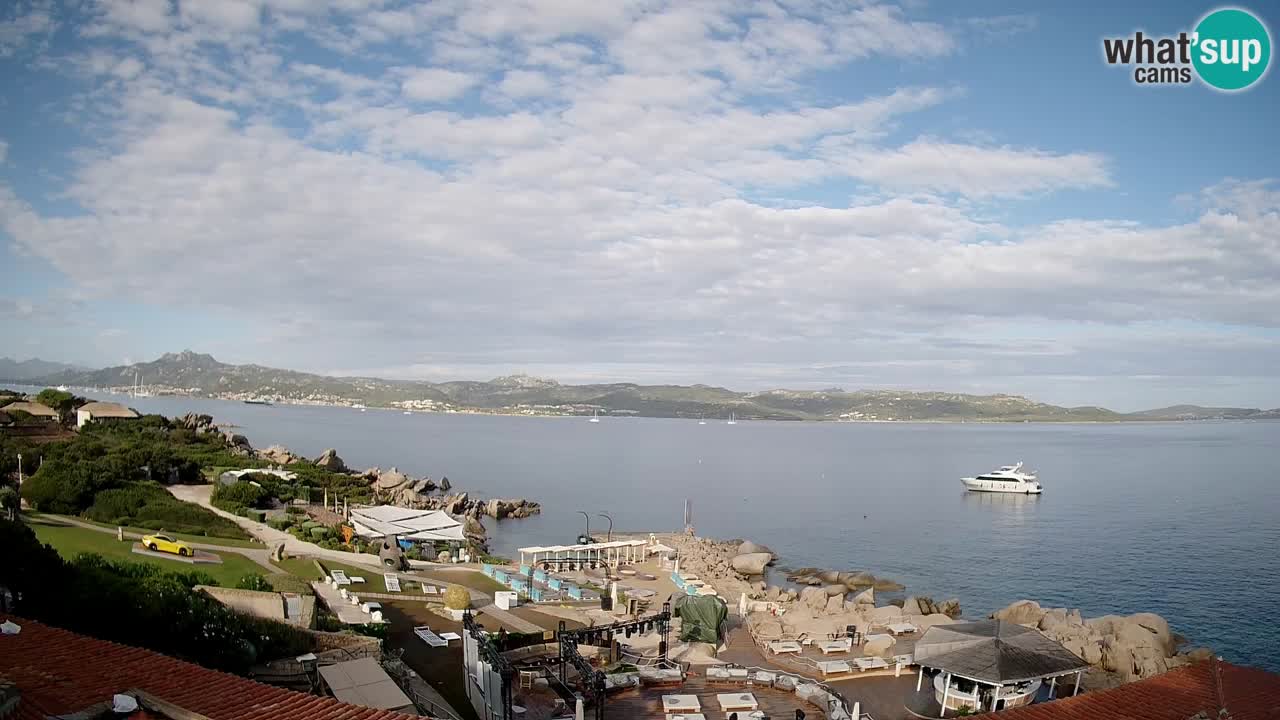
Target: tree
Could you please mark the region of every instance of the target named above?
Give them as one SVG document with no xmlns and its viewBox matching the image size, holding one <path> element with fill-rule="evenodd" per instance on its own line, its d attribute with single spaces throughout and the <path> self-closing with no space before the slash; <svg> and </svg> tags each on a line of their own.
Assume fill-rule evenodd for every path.
<svg viewBox="0 0 1280 720">
<path fill-rule="evenodd" d="M 61 419 L 65 422 L 72 416 L 74 410 L 87 402 L 86 398 L 78 397 L 67 391 L 62 391 L 51 388 L 47 388 L 36 395 L 36 402 L 57 411 Z"/>
<path fill-rule="evenodd" d="M 16 490 L 11 486 L 0 486 L 0 511 L 7 520 L 13 521 L 17 519 L 20 507 L 19 496 Z"/>
</svg>

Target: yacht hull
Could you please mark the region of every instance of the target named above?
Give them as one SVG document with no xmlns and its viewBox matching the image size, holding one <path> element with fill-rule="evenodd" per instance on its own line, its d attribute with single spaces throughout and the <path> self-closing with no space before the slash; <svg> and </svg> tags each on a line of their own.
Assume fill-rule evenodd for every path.
<svg viewBox="0 0 1280 720">
<path fill-rule="evenodd" d="M 961 482 L 970 492 L 980 492 L 1026 494 L 1042 494 L 1042 487 L 1037 483 L 1021 481 L 1015 482 L 995 480 L 987 480 L 976 478 L 962 478 Z"/>
</svg>

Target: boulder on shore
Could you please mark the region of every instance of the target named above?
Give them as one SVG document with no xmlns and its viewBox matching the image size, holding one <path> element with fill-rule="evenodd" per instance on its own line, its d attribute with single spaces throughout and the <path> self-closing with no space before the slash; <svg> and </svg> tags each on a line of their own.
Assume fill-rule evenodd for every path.
<svg viewBox="0 0 1280 720">
<path fill-rule="evenodd" d="M 816 610 L 820 610 L 825 608 L 827 601 L 827 594 L 822 588 L 811 586 L 801 589 L 799 596 L 799 601 L 805 605 Z"/>
<path fill-rule="evenodd" d="M 271 463 L 279 465 L 287 465 L 297 463 L 304 459 L 295 455 L 288 449 L 280 445 L 273 445 L 258 452 L 258 456 L 262 459 Z"/>
<path fill-rule="evenodd" d="M 856 605 L 874 606 L 874 588 L 868 588 L 855 596 L 852 602 Z"/>
<path fill-rule="evenodd" d="M 1019 600 L 992 614 L 994 619 L 1036 628 L 1045 615 L 1045 611 L 1037 602 L 1030 600 Z"/>
<path fill-rule="evenodd" d="M 767 552 L 742 553 L 733 557 L 730 564 L 734 571 L 744 576 L 755 576 L 764 574 L 766 566 L 773 560 L 772 554 Z"/>
<path fill-rule="evenodd" d="M 737 555 L 759 553 L 767 553 L 773 555 L 772 551 L 767 547 L 748 540 L 742 542 L 737 549 Z"/>
<path fill-rule="evenodd" d="M 330 448 L 323 451 L 320 457 L 315 460 L 314 464 L 318 467 L 338 473 L 347 473 L 348 469 L 334 448 Z"/>
</svg>

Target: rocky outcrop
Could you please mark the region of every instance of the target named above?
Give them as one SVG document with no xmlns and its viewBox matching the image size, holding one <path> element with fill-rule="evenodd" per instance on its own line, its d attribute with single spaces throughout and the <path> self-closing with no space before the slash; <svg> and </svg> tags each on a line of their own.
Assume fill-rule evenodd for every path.
<svg viewBox="0 0 1280 720">
<path fill-rule="evenodd" d="M 806 587 L 800 590 L 799 597 L 800 602 L 809 607 L 815 609 L 825 609 L 827 601 L 827 594 L 822 588 L 812 587 Z"/>
<path fill-rule="evenodd" d="M 763 574 L 766 568 L 773 560 L 773 555 L 768 552 L 747 552 L 736 555 L 731 559 L 730 564 L 734 571 L 744 576 L 758 576 Z"/>
<path fill-rule="evenodd" d="M 195 432 L 208 432 L 215 429 L 212 416 L 206 414 L 188 413 L 180 417 L 175 417 L 171 422 L 174 427 L 189 430 Z"/>
<path fill-rule="evenodd" d="M 513 518 L 524 518 L 541 512 L 541 504 L 521 498 L 519 499 L 491 499 L 482 505 L 476 504 L 479 511 L 476 515 L 483 514 L 496 519 Z"/>
<path fill-rule="evenodd" d="M 1037 602 L 1030 600 L 1019 600 L 992 614 L 992 618 L 1003 621 L 1033 627 L 1037 627 L 1046 613 Z"/>
<path fill-rule="evenodd" d="M 289 465 L 301 462 L 305 459 L 296 455 L 286 448 L 279 445 L 273 445 L 265 449 L 258 451 L 257 455 L 259 459 L 269 462 L 276 465 Z"/>
<path fill-rule="evenodd" d="M 917 615 L 927 615 L 942 614 L 952 618 L 960 617 L 961 611 L 959 599 L 950 599 L 937 604 L 929 596 L 910 596 L 904 601 L 903 608 L 904 614 Z"/>
<path fill-rule="evenodd" d="M 877 656 L 884 657 L 888 655 L 896 642 L 895 638 L 890 635 L 883 635 L 868 641 L 864 644 L 862 649 L 864 655 L 870 657 Z"/>
<path fill-rule="evenodd" d="M 1139 613 L 1127 616 L 1107 615 L 1084 619 L 1079 611 L 1062 608 L 1043 608 L 1034 601 L 1020 600 L 992 614 L 993 618 L 1035 627 L 1099 670 L 1112 675 L 1114 681 L 1100 680 L 1105 684 L 1115 684 L 1150 677 L 1191 661 L 1192 654 L 1177 655 L 1177 641 L 1163 617 L 1153 613 Z"/>
<path fill-rule="evenodd" d="M 740 555 L 744 554 L 763 553 L 768 553 L 772 558 L 773 554 L 772 551 L 767 547 L 748 540 L 742 542 L 737 549 L 737 553 Z"/>
<path fill-rule="evenodd" d="M 449 479 L 445 475 L 442 479 L 439 484 L 439 488 L 441 492 L 447 492 L 452 489 L 452 485 Z"/>
<path fill-rule="evenodd" d="M 827 614 L 833 614 L 842 612 L 845 608 L 845 602 L 843 586 L 839 586 L 842 592 L 833 595 L 828 594 L 824 610 Z"/>
<path fill-rule="evenodd" d="M 788 580 L 803 585 L 819 585 L 842 584 L 850 591 L 854 591 L 869 588 L 885 591 L 897 591 L 902 590 L 904 586 L 886 578 L 878 578 L 869 572 L 861 571 L 847 571 L 821 570 L 813 568 L 803 568 L 789 573 Z"/>
<path fill-rule="evenodd" d="M 314 462 L 315 466 L 337 473 L 348 473 L 348 469 L 343 461 L 337 453 L 336 449 L 330 448 L 325 450 Z"/>
<path fill-rule="evenodd" d="M 874 607 L 874 588 L 869 588 L 856 595 L 853 599 L 853 603 L 858 606 L 867 606 Z"/>
<path fill-rule="evenodd" d="M 252 457 L 257 454 L 245 436 L 229 431 L 223 431 L 224 438 L 231 452 L 237 456 L 246 457 Z"/>
</svg>

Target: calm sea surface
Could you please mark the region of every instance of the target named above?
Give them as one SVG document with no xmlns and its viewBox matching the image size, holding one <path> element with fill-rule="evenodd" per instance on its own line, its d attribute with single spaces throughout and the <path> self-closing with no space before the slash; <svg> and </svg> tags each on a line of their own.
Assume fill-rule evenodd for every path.
<svg viewBox="0 0 1280 720">
<path fill-rule="evenodd" d="M 333 446 L 351 467 L 394 466 L 413 475 L 448 476 L 456 488 L 487 496 L 527 497 L 544 503 L 542 516 L 504 523 L 491 537 L 496 551 L 509 553 L 521 545 L 571 543 L 584 526 L 579 510 L 590 512 L 592 530 L 603 531 L 609 523 L 596 513 L 609 513 L 618 531 L 680 529 L 685 499 L 691 500 L 696 528 L 704 536 L 749 538 L 773 547 L 784 565 L 866 570 L 904 582 L 908 593 L 960 598 L 967 617 L 979 617 L 1016 599 L 1031 598 L 1052 606 L 1079 607 L 1087 615 L 1157 611 L 1193 643 L 1208 644 L 1230 660 L 1280 670 L 1280 423 L 1044 424 L 852 424 L 697 421 L 605 418 L 594 424 L 583 419 L 421 414 L 294 406 L 262 406 L 189 398 L 139 398 L 126 401 L 139 410 L 173 415 L 195 410 L 241 427 L 256 448 L 278 443 L 312 457 Z M 1018 461 L 1039 472 L 1046 493 L 1039 497 L 965 494 L 957 478 Z"/>
</svg>

